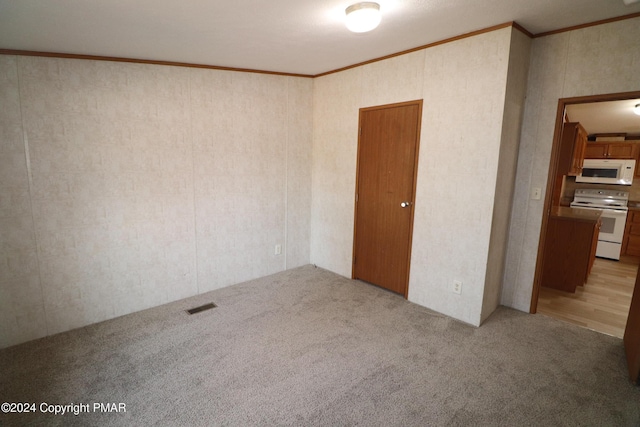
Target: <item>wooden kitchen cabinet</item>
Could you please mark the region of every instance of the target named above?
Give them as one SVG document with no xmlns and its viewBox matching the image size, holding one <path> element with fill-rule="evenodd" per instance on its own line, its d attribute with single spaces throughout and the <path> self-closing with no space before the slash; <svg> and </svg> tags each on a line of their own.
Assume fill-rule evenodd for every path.
<svg viewBox="0 0 640 427">
<path fill-rule="evenodd" d="M 625 227 L 625 231 L 623 239 L 622 250 L 622 254 L 636 257 L 640 257 L 640 209 L 634 209 L 630 208 L 627 215 L 627 219 Z"/>
<path fill-rule="evenodd" d="M 607 157 L 608 144 L 597 143 L 593 142 L 587 142 L 585 149 L 585 159 L 606 159 Z"/>
<path fill-rule="evenodd" d="M 583 127 L 577 122 L 568 122 L 563 125 L 562 130 L 556 170 L 556 176 L 552 193 L 552 205 L 559 205 L 562 194 L 563 186 L 566 176 L 576 176 L 581 174 L 583 165 L 586 143 L 587 145 L 587 134 Z"/>
<path fill-rule="evenodd" d="M 597 210 L 579 209 L 560 207 L 554 207 L 549 218 L 545 239 L 543 269 L 541 282 L 542 286 L 568 292 L 574 293 L 577 286 L 582 286 L 586 282 L 595 258 L 595 254 L 601 222 L 600 218 L 601 212 Z"/>
<path fill-rule="evenodd" d="M 586 145 L 584 158 L 595 159 L 637 159 L 638 155 L 638 145 L 630 142 L 610 142 L 606 143 L 598 142 L 588 142 Z"/>
<path fill-rule="evenodd" d="M 576 176 L 581 173 L 587 144 L 587 133 L 580 123 L 574 122 L 569 122 L 564 124 L 561 139 L 561 144 L 559 156 L 558 171 L 558 175 Z"/>
</svg>

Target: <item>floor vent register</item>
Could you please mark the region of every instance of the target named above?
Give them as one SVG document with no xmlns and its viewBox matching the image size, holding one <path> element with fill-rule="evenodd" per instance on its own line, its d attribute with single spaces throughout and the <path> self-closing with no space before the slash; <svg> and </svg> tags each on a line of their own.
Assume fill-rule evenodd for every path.
<svg viewBox="0 0 640 427">
<path fill-rule="evenodd" d="M 187 313 L 191 315 L 194 314 L 198 313 L 217 307 L 214 303 L 209 303 L 201 306 L 196 307 L 186 310 Z"/>
</svg>

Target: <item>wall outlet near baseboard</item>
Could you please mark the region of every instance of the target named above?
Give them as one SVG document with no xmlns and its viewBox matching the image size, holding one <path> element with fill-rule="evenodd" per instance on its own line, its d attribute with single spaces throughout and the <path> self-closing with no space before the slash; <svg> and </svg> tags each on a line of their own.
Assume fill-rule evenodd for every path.
<svg viewBox="0 0 640 427">
<path fill-rule="evenodd" d="M 461 294 L 462 286 L 462 282 L 458 280 L 454 280 L 452 286 L 452 291 L 455 293 L 460 295 Z"/>
<path fill-rule="evenodd" d="M 275 255 L 281 255 L 282 253 L 282 245 L 278 244 L 276 244 L 275 247 L 275 252 L 274 250 Z"/>
</svg>

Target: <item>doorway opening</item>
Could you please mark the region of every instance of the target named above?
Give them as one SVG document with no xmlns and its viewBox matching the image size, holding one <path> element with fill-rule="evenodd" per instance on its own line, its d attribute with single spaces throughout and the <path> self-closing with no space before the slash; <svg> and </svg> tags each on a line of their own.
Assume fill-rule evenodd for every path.
<svg viewBox="0 0 640 427">
<path fill-rule="evenodd" d="M 629 192 L 629 212 L 640 206 L 640 169 L 637 164 L 633 184 L 628 186 L 576 183 L 575 176 L 563 175 L 560 163 L 563 127 L 571 123 L 579 123 L 589 135 L 585 150 L 581 154 L 582 158 L 640 159 L 640 120 L 632 115 L 630 104 L 640 99 L 640 92 L 623 93 L 560 99 L 558 107 L 545 201 L 530 312 L 538 312 L 594 330 L 623 338 L 640 260 L 640 249 L 636 254 L 634 246 L 635 238 L 629 239 L 632 214 L 627 215 L 627 227 L 619 261 L 596 257 L 591 271 L 584 286 L 578 286 L 575 293 L 542 287 L 542 273 L 544 266 L 544 251 L 551 211 L 558 206 L 569 207 L 576 190 L 584 188 L 611 189 Z M 626 148 L 627 152 L 615 151 Z M 596 151 L 604 147 L 603 153 Z"/>
</svg>

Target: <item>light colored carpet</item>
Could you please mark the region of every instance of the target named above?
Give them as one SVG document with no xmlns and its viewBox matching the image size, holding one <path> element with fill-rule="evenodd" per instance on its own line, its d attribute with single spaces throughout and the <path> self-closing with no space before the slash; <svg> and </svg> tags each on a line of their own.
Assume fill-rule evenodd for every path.
<svg viewBox="0 0 640 427">
<path fill-rule="evenodd" d="M 636 426 L 640 424 L 640 389 L 629 382 L 621 340 L 547 318 L 500 307 L 481 328 L 471 327 L 416 305 L 374 286 L 352 281 L 313 266 L 306 266 L 0 351 L 0 401 L 59 404 L 104 402 L 126 403 L 126 413 L 36 414 L 0 414 L 1 425 L 286 425 L 311 426 L 362 425 L 370 426 L 597 425 Z M 219 307 L 194 315 L 185 314 L 185 309 L 214 301 Z"/>
</svg>

